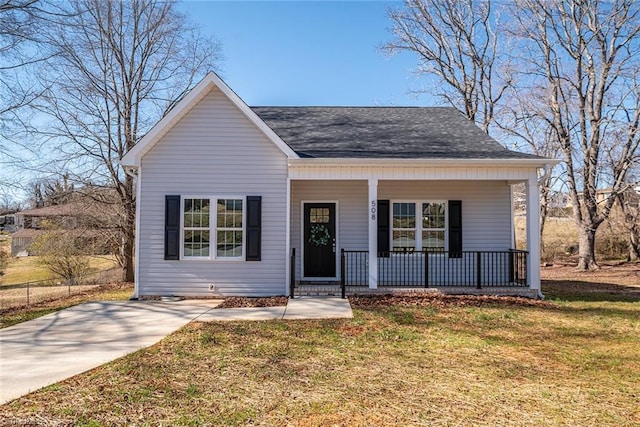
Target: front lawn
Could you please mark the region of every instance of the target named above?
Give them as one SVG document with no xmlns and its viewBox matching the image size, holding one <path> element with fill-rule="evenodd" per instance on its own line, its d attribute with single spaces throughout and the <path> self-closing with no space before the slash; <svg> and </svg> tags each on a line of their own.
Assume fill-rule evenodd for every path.
<svg viewBox="0 0 640 427">
<path fill-rule="evenodd" d="M 4 275 L 0 279 L 0 285 L 9 285 L 49 280 L 55 277 L 41 262 L 41 258 L 37 256 L 31 256 L 27 257 L 11 257 L 8 266 Z M 90 268 L 87 274 L 93 274 L 116 267 L 117 263 L 114 256 L 86 256 L 89 262 Z"/>
<path fill-rule="evenodd" d="M 640 424 L 640 294 L 619 301 L 605 293 L 599 299 L 585 289 L 587 298 L 569 282 L 558 280 L 552 284 L 557 294 L 564 286 L 568 289 L 558 301 L 529 303 L 522 299 L 497 302 L 493 299 L 445 298 L 396 301 L 387 306 L 366 304 L 355 308 L 353 320 L 192 323 L 154 346 L 0 407 L 0 417 L 8 422 L 32 419 L 70 422 L 76 425 L 273 425 L 317 426 L 332 425 L 587 425 L 631 426 Z"/>
</svg>

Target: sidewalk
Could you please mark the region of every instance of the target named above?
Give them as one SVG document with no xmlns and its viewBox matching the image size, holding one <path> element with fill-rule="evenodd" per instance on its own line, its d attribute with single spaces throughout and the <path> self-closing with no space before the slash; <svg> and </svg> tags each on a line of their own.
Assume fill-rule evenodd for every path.
<svg viewBox="0 0 640 427">
<path fill-rule="evenodd" d="M 0 405 L 46 386 L 94 368 L 130 353 L 157 343 L 166 336 L 192 321 L 223 321 L 280 319 L 287 320 L 349 318 L 353 316 L 348 300 L 332 297 L 301 297 L 289 301 L 287 306 L 259 308 L 214 309 L 222 300 L 187 300 L 176 302 L 139 301 L 123 302 L 89 302 L 0 330 Z"/>
<path fill-rule="evenodd" d="M 196 320 L 205 322 L 216 321 L 257 320 L 275 320 L 273 319 L 292 320 L 330 319 L 343 318 L 352 318 L 353 314 L 348 300 L 335 297 L 308 297 L 304 296 L 288 300 L 287 306 L 255 308 L 235 308 L 210 310 L 202 315 Z"/>
</svg>

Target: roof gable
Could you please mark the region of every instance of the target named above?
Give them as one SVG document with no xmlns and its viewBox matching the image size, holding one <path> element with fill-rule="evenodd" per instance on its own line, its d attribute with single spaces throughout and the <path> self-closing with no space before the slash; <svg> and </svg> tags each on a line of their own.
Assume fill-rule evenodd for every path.
<svg viewBox="0 0 640 427">
<path fill-rule="evenodd" d="M 209 72 L 196 86 L 165 115 L 121 160 L 122 166 L 139 166 L 143 156 L 154 147 L 157 142 L 168 132 L 204 98 L 215 86 L 257 127 L 289 158 L 298 158 L 297 154 L 267 125 L 246 105 L 238 95 L 234 92 L 213 72 Z"/>
</svg>

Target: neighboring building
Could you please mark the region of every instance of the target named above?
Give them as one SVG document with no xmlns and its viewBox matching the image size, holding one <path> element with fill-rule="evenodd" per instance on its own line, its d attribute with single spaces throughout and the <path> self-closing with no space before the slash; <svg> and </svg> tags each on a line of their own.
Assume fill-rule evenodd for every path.
<svg viewBox="0 0 640 427">
<path fill-rule="evenodd" d="M 66 238 L 82 240 L 82 247 L 87 248 L 87 254 L 101 254 L 108 253 L 109 249 L 101 237 L 105 228 L 97 219 L 100 215 L 96 208 L 80 202 L 73 202 L 67 204 L 44 207 L 19 212 L 15 214 L 17 231 L 12 236 L 12 248 L 11 252 L 13 256 L 27 256 L 31 253 L 30 245 L 48 230 L 65 230 L 62 235 Z"/>
<path fill-rule="evenodd" d="M 596 189 L 596 201 L 599 207 L 603 205 L 612 197 L 613 191 L 611 187 Z M 627 196 L 633 199 L 640 195 L 640 185 L 631 185 L 624 190 L 624 191 Z M 566 198 L 566 203 L 564 207 L 568 208 L 572 208 L 573 204 L 570 198 L 567 193 Z M 578 197 L 581 201 L 583 198 L 583 193 L 578 191 Z"/>
<path fill-rule="evenodd" d="M 0 232 L 13 233 L 17 231 L 16 218 L 16 214 L 4 214 L 0 216 Z"/>
<path fill-rule="evenodd" d="M 345 283 L 349 290 L 403 286 L 410 287 L 527 289 L 530 294 L 539 293 L 539 175 L 556 161 L 507 150 L 453 108 L 348 107 L 248 107 L 216 74 L 209 74 L 122 159 L 122 163 L 137 179 L 136 296 L 169 295 L 200 296 L 250 296 L 290 294 L 290 285 Z M 528 251 L 514 252 L 511 186 L 524 182 L 527 192 Z"/>
</svg>

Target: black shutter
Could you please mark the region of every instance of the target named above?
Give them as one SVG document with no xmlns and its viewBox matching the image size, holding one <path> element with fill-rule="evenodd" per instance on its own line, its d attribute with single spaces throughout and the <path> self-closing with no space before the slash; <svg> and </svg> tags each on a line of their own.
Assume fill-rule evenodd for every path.
<svg viewBox="0 0 640 427">
<path fill-rule="evenodd" d="M 180 249 L 180 203 L 181 197 L 178 195 L 167 195 L 165 198 L 165 225 L 164 248 L 164 260 L 179 260 Z"/>
<path fill-rule="evenodd" d="M 449 258 L 462 258 L 462 209 L 460 200 L 451 200 L 448 202 L 449 212 Z"/>
<path fill-rule="evenodd" d="M 261 261 L 261 196 L 247 196 L 247 209 L 246 246 L 246 261 Z"/>
<path fill-rule="evenodd" d="M 390 238 L 390 200 L 377 200 L 377 222 L 378 220 L 377 246 L 378 256 L 385 257 L 389 257 L 390 244 L 389 246 Z"/>
</svg>

